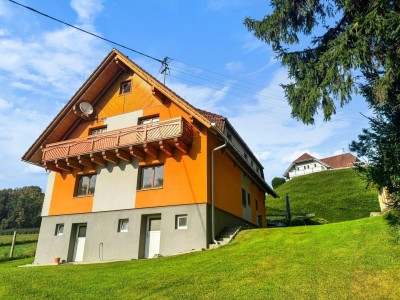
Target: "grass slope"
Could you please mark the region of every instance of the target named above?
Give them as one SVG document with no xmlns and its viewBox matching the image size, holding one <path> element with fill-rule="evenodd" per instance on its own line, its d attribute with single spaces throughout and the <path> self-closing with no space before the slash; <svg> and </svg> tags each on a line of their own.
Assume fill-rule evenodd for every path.
<svg viewBox="0 0 400 300">
<path fill-rule="evenodd" d="M 280 198 L 275 199 L 268 195 L 266 201 L 266 211 L 267 215 L 285 215 L 285 195 L 289 193 L 292 214 L 316 213 L 316 217 L 324 218 L 330 222 L 337 222 L 358 219 L 368 217 L 371 211 L 380 211 L 376 189 L 366 189 L 366 182 L 362 180 L 354 169 L 342 169 L 310 174 L 294 178 L 276 189 L 276 191 L 280 196 Z"/>
<path fill-rule="evenodd" d="M 394 243 L 389 226 L 383 216 L 320 226 L 294 227 L 279 229 L 260 229 L 243 231 L 231 244 L 216 250 L 199 252 L 180 256 L 146 260 L 89 265 L 70 265 L 27 268 L 17 268 L 18 265 L 33 262 L 29 259 L 0 263 L 0 299 L 98 299 L 180 299 L 184 298 L 195 299 L 353 299 L 400 299 L 400 293 L 400 261 L 400 246 Z"/>
</svg>

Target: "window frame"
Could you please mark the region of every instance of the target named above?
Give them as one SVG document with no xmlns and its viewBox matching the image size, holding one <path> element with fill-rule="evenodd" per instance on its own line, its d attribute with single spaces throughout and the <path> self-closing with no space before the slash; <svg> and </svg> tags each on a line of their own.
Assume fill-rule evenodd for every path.
<svg viewBox="0 0 400 300">
<path fill-rule="evenodd" d="M 92 136 L 90 135 L 95 135 L 100 134 L 107 131 L 107 125 L 102 125 L 104 126 L 93 127 L 89 129 L 89 135 Z M 101 130 L 101 132 L 95 133 L 92 132 L 94 131 L 98 131 L 96 130 Z"/>
<path fill-rule="evenodd" d="M 118 232 L 122 232 L 122 233 L 130 231 L 129 230 L 129 218 L 122 218 L 124 219 L 119 219 L 118 222 Z M 122 228 L 122 224 L 126 224 L 126 228 Z"/>
<path fill-rule="evenodd" d="M 96 187 L 97 175 L 97 173 L 93 173 L 89 174 L 83 174 L 77 175 L 76 180 L 76 184 L 75 188 L 74 197 L 85 197 L 94 196 Z M 79 188 L 80 184 L 79 183 L 82 178 L 84 178 L 85 177 L 89 177 L 89 183 L 86 188 L 86 193 L 84 194 L 79 194 Z M 91 184 L 91 178 L 94 176 L 96 176 L 96 178 L 93 189 L 93 193 L 89 193 L 91 187 L 90 182 Z"/>
<path fill-rule="evenodd" d="M 139 168 L 139 172 L 137 188 L 138 191 L 146 190 L 161 189 L 164 187 L 164 164 L 154 164 L 156 165 L 140 166 Z M 151 168 L 152 170 L 152 176 L 151 183 L 151 187 L 143 187 L 143 170 Z M 158 167 L 161 166 L 163 167 L 162 172 L 162 177 L 163 181 L 161 186 L 155 186 L 154 183 L 155 177 L 155 173 L 156 167 Z"/>
<path fill-rule="evenodd" d="M 157 115 L 153 115 L 139 118 L 138 121 L 138 125 L 149 125 L 160 121 L 160 117 L 158 113 Z M 150 122 L 146 124 L 142 124 L 144 123 L 142 122 L 147 120 L 153 120 Z M 157 117 L 158 121 L 152 121 L 155 119 L 156 119 Z"/>
<path fill-rule="evenodd" d="M 56 223 L 55 232 L 55 236 L 62 236 L 64 232 L 64 227 L 65 229 L 64 223 L 58 223 L 57 225 Z M 59 230 L 62 229 L 61 231 Z"/>
<path fill-rule="evenodd" d="M 132 92 L 132 80 L 130 79 L 123 81 L 120 83 L 119 93 L 120 95 L 124 95 L 128 94 Z M 123 92 L 123 86 L 129 83 L 129 91 L 125 92 Z"/>
<path fill-rule="evenodd" d="M 175 229 L 178 230 L 188 229 L 188 216 L 187 214 L 185 215 L 176 215 L 176 220 Z M 184 226 L 180 226 L 179 223 L 179 219 L 182 219 L 180 218 L 185 218 L 186 220 L 186 225 Z"/>
</svg>

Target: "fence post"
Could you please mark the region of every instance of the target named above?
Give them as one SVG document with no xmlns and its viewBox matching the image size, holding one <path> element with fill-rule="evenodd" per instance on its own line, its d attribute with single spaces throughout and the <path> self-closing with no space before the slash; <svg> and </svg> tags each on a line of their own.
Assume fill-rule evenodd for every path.
<svg viewBox="0 0 400 300">
<path fill-rule="evenodd" d="M 11 247 L 9 258 L 12 258 L 14 253 L 14 248 L 16 239 L 16 235 L 17 233 L 18 232 L 14 231 L 13 236 Z"/>
<path fill-rule="evenodd" d="M 291 215 L 290 202 L 289 196 L 290 195 L 286 194 L 286 218 L 290 223 L 291 219 Z"/>
</svg>

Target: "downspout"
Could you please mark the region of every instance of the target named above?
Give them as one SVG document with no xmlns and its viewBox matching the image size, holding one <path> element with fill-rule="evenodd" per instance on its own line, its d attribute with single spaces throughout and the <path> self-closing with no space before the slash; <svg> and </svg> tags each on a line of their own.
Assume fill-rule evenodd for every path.
<svg viewBox="0 0 400 300">
<path fill-rule="evenodd" d="M 212 239 L 214 243 L 214 244 L 218 244 L 218 241 L 216 241 L 215 236 L 215 207 L 214 202 L 215 204 L 214 193 L 214 153 L 219 150 L 227 146 L 228 142 L 228 140 L 224 134 L 217 128 L 215 123 L 211 123 L 211 126 L 225 139 L 225 143 L 223 145 L 219 146 L 212 150 L 211 159 L 211 169 L 212 175 L 211 179 L 212 195 Z"/>
</svg>

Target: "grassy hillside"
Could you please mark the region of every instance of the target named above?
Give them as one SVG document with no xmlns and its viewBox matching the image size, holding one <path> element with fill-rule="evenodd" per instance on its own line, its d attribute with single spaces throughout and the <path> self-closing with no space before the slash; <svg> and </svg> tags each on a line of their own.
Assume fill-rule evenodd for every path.
<svg viewBox="0 0 400 300">
<path fill-rule="evenodd" d="M 354 169 L 342 169 L 316 173 L 294 178 L 276 189 L 276 192 L 281 196 L 277 200 L 267 195 L 266 204 L 267 215 L 285 215 L 285 196 L 288 192 L 290 198 L 292 214 L 316 213 L 316 217 L 320 217 L 332 222 L 337 222 L 368 217 L 371 211 L 380 211 L 376 189 L 366 189 L 367 184 L 362 180 Z"/>
<path fill-rule="evenodd" d="M 91 299 L 239 299 L 400 299 L 400 293 L 400 246 L 394 242 L 389 226 L 383 216 L 320 226 L 294 227 L 279 229 L 260 229 L 243 231 L 231 244 L 216 250 L 199 252 L 180 256 L 146 260 L 88 265 L 69 265 L 42 267 L 19 268 L 15 266 L 32 262 L 32 259 L 20 260 L 0 263 L 0 299 Z"/>
</svg>

